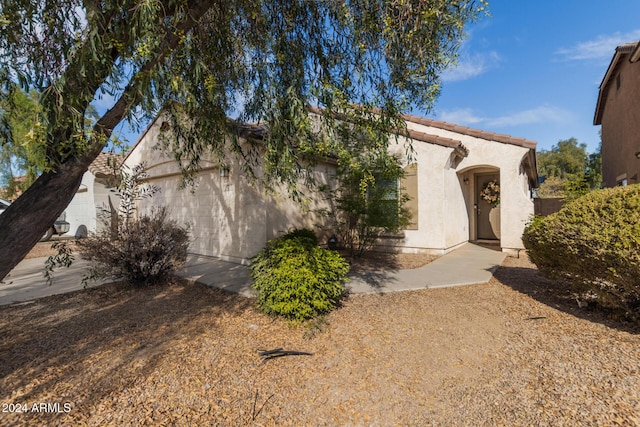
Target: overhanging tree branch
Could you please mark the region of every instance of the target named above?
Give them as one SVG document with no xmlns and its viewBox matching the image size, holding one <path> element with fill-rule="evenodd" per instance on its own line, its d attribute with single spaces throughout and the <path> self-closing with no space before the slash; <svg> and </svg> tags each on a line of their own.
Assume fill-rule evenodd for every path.
<svg viewBox="0 0 640 427">
<path fill-rule="evenodd" d="M 156 114 L 159 107 L 167 107 L 172 136 L 167 146 L 186 173 L 196 171 L 205 152 L 221 157 L 239 147 L 227 137 L 229 114 L 245 122 L 259 122 L 269 128 L 262 144 L 267 155 L 260 158 L 265 177 L 273 177 L 288 185 L 297 182 L 299 156 L 339 151 L 339 123 L 328 114 L 321 115 L 319 126 L 311 122 L 306 105 L 315 104 L 331 112 L 347 110 L 355 103 L 363 105 L 367 114 L 355 114 L 377 145 L 363 146 L 361 151 L 387 149 L 389 125 L 404 111 L 415 106 L 428 111 L 438 93 L 438 73 L 451 62 L 463 34 L 464 24 L 479 15 L 487 2 L 483 0 L 360 0 L 348 1 L 250 0 L 104 0 L 97 2 L 90 0 L 5 0 L 0 3 L 0 83 L 20 82 L 24 89 L 33 88 L 42 93 L 44 114 L 40 124 L 47 132 L 39 143 L 44 173 L 0 218 L 0 277 L 4 277 L 30 249 L 75 194 L 85 169 L 103 148 L 116 125 L 138 108 L 146 115 Z M 111 107 L 97 122 L 89 134 L 85 131 L 84 118 L 98 90 L 118 98 Z M 383 118 L 371 113 L 375 108 L 384 109 Z M 318 126 L 326 139 L 316 135 Z"/>
</svg>

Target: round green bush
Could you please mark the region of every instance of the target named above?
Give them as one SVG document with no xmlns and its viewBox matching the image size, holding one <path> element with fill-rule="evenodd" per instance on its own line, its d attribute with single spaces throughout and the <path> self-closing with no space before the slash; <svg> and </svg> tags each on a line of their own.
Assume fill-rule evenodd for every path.
<svg viewBox="0 0 640 427">
<path fill-rule="evenodd" d="M 528 251 L 529 256 L 543 274 L 552 277 L 562 277 L 568 279 L 581 290 L 595 293 L 600 303 L 613 308 L 621 308 L 634 317 L 638 317 L 640 308 L 640 184 L 594 191 L 568 204 L 560 211 L 547 217 L 536 217 L 525 228 L 523 242 Z"/>
<path fill-rule="evenodd" d="M 344 282 L 350 266 L 338 253 L 318 247 L 309 236 L 283 236 L 282 238 L 271 240 L 260 253 L 253 258 L 250 269 L 254 282 L 253 286 L 258 292 L 258 304 L 264 312 L 282 316 L 289 319 L 301 321 L 314 318 L 335 308 L 345 292 Z"/>
</svg>

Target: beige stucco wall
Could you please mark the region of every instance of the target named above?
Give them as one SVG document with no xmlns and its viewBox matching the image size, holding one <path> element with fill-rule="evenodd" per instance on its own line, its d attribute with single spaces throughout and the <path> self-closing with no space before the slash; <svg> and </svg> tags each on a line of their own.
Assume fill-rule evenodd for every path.
<svg viewBox="0 0 640 427">
<path fill-rule="evenodd" d="M 223 174 L 214 162 L 205 158 L 193 189 L 179 189 L 181 177 L 177 164 L 160 151 L 152 149 L 157 141 L 159 127 L 156 122 L 148 131 L 127 158 L 125 164 L 131 167 L 145 161 L 150 182 L 161 187 L 160 193 L 139 202 L 141 213 L 149 212 L 153 206 L 167 206 L 173 218 L 192 227 L 191 251 L 236 262 L 246 262 L 260 250 L 268 240 L 283 234 L 293 228 L 308 227 L 321 234 L 330 230 L 326 218 L 316 214 L 317 210 L 331 208 L 322 193 L 306 193 L 303 204 L 290 199 L 285 188 L 277 187 L 267 191 L 251 185 L 243 175 L 239 164 L 231 162 L 229 172 Z M 524 226 L 534 211 L 533 202 L 530 197 L 527 177 L 521 165 L 530 150 L 524 147 L 492 141 L 413 123 L 407 123 L 411 129 L 460 141 L 469 151 L 468 156 L 458 163 L 452 161 L 453 148 L 413 140 L 414 159 L 404 159 L 403 167 L 414 162 L 418 164 L 417 180 L 419 213 L 417 230 L 404 230 L 401 236 L 385 239 L 380 244 L 388 249 L 415 252 L 445 253 L 476 237 L 475 210 L 475 175 L 486 172 L 499 172 L 501 186 L 500 223 L 500 246 L 508 253 L 523 248 L 521 237 Z M 318 183 L 334 185 L 332 165 L 320 164 L 313 172 Z M 401 138 L 400 144 L 392 143 L 390 149 L 402 156 L 409 141 Z"/>
<path fill-rule="evenodd" d="M 147 182 L 161 189 L 152 197 L 138 201 L 140 213 L 149 213 L 154 206 L 166 206 L 175 220 L 190 225 L 192 239 L 190 252 L 217 257 L 229 261 L 245 263 L 264 247 L 267 240 L 280 236 L 293 228 L 307 227 L 319 231 L 317 225 L 323 222 L 323 218 L 315 214 L 316 210 L 327 206 L 323 199 L 309 193 L 302 204 L 289 198 L 286 188 L 279 186 L 268 190 L 250 183 L 243 174 L 241 166 L 234 157 L 229 158 L 228 171 L 222 172 L 215 162 L 205 158 L 201 163 L 202 169 L 196 178 L 193 187 L 180 188 L 181 176 L 177 163 L 161 151 L 152 149 L 158 140 L 159 125 L 155 122 L 145 134 L 125 161 L 125 165 L 132 167 L 144 161 L 148 175 Z M 329 183 L 330 167 L 321 165 L 314 169 L 314 176 L 319 183 Z M 259 168 L 255 172 L 259 177 L 261 173 Z"/>
<path fill-rule="evenodd" d="M 418 230 L 404 230 L 404 241 L 396 241 L 395 245 L 402 246 L 401 250 L 409 252 L 422 252 L 445 253 L 468 241 L 476 239 L 476 230 L 474 204 L 476 200 L 474 174 L 499 171 L 501 190 L 500 219 L 500 244 L 504 251 L 513 252 L 523 248 L 521 237 L 526 223 L 534 213 L 533 201 L 530 195 L 526 173 L 521 164 L 529 152 L 528 148 L 484 139 L 409 122 L 407 124 L 410 129 L 461 141 L 470 153 L 456 165 L 451 161 L 453 148 L 413 140 L 415 159 L 419 165 L 418 172 L 418 192 L 420 211 Z M 407 140 L 403 140 L 403 144 L 391 146 L 392 151 L 403 154 Z M 469 183 L 465 184 L 465 177 Z"/>
</svg>

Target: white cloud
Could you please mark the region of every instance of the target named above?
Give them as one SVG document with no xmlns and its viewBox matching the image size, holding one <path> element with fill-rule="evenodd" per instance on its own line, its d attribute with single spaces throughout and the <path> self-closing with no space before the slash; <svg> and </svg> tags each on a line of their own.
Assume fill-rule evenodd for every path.
<svg viewBox="0 0 640 427">
<path fill-rule="evenodd" d="M 574 46 L 570 48 L 563 48 L 556 51 L 556 53 L 565 57 L 570 60 L 592 60 L 607 59 L 611 58 L 617 46 L 627 43 L 640 40 L 640 29 L 629 32 L 625 33 L 617 32 L 613 34 L 605 36 L 600 36 L 593 40 L 578 43 Z"/>
<path fill-rule="evenodd" d="M 466 108 L 464 109 L 445 111 L 438 113 L 437 116 L 438 120 L 460 125 L 471 125 L 484 122 L 485 119 L 476 115 L 471 108 Z"/>
<path fill-rule="evenodd" d="M 550 123 L 548 122 L 558 123 L 569 122 L 572 118 L 572 113 L 566 110 L 557 107 L 546 105 L 513 113 L 487 120 L 487 125 L 496 127 L 526 125 L 540 123 Z"/>
<path fill-rule="evenodd" d="M 573 120 L 573 113 L 558 107 L 547 105 L 543 105 L 538 107 L 506 114 L 498 117 L 483 117 L 477 114 L 471 109 L 468 108 L 456 110 L 443 111 L 437 114 L 437 119 L 460 125 L 473 126 L 481 126 L 488 129 L 518 126 L 525 125 L 551 123 L 566 123 Z"/>
<path fill-rule="evenodd" d="M 483 73 L 496 66 L 500 61 L 500 57 L 495 51 L 485 53 L 480 53 L 472 55 L 465 54 L 461 55 L 457 63 L 453 64 L 443 73 L 442 77 L 443 81 L 448 82 L 467 80 Z"/>
</svg>

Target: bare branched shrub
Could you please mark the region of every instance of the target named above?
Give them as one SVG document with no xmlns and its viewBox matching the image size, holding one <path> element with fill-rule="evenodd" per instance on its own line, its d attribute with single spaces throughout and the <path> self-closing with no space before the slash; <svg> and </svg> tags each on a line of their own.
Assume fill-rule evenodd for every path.
<svg viewBox="0 0 640 427">
<path fill-rule="evenodd" d="M 83 281 L 94 280 L 100 278 L 125 278 L 137 286 L 144 286 L 153 284 L 163 281 L 173 272 L 182 266 L 186 260 L 189 241 L 188 228 L 179 225 L 173 220 L 169 219 L 166 208 L 160 208 L 152 211 L 149 216 L 142 216 L 138 219 L 118 217 L 119 224 L 115 240 L 111 229 L 107 229 L 87 239 L 79 240 L 78 245 L 82 258 L 91 261 L 90 273 Z"/>
</svg>

